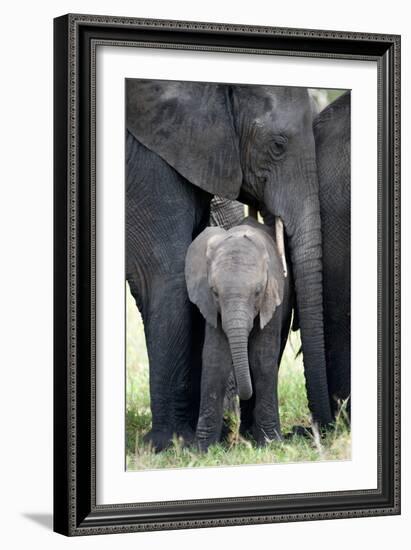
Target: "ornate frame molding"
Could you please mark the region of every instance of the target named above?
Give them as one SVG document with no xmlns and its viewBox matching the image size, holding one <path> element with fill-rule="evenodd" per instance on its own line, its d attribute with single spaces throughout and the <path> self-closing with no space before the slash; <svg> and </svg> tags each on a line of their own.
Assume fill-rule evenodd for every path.
<svg viewBox="0 0 411 550">
<path fill-rule="evenodd" d="M 69 14 L 55 20 L 55 355 L 55 530 L 66 535 L 78 535 L 325 519 L 400 514 L 400 36 L 298 29 Z M 95 444 L 95 240 L 95 103 L 96 49 L 101 44 L 118 46 L 166 48 L 292 56 L 342 58 L 378 62 L 378 306 L 378 383 L 379 481 L 377 490 L 252 497 L 105 506 L 96 505 Z M 90 143 L 89 153 L 85 150 L 83 143 Z M 212 44 L 216 37 L 225 44 Z"/>
</svg>

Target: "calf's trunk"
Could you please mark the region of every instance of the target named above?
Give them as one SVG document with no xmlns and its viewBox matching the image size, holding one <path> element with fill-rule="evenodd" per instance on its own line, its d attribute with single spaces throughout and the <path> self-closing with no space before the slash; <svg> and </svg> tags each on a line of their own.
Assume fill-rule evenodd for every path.
<svg viewBox="0 0 411 550">
<path fill-rule="evenodd" d="M 241 400 L 246 400 L 250 399 L 253 393 L 248 359 L 248 333 L 247 329 L 237 329 L 228 330 L 227 335 L 231 352 L 236 382 L 239 396 Z"/>
</svg>

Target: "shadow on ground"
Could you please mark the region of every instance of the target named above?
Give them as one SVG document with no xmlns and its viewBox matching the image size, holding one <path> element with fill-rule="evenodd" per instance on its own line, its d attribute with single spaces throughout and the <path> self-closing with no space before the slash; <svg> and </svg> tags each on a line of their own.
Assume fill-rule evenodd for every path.
<svg viewBox="0 0 411 550">
<path fill-rule="evenodd" d="M 37 513 L 23 513 L 22 515 L 26 518 L 49 530 L 52 530 L 53 526 L 53 521 L 52 514 L 43 513 L 45 514 Z"/>
</svg>

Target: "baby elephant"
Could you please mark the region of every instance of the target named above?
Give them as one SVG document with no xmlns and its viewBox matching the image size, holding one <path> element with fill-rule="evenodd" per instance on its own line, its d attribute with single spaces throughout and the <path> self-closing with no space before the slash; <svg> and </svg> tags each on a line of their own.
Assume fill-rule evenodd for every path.
<svg viewBox="0 0 411 550">
<path fill-rule="evenodd" d="M 278 408 L 277 389 L 277 378 L 279 361 L 287 338 L 291 315 L 291 304 L 284 252 L 284 244 L 281 220 L 276 220 L 276 241 L 273 229 L 263 225 L 251 218 L 246 218 L 241 224 L 227 231 L 218 227 L 206 228 L 190 245 L 187 252 L 185 272 L 189 298 L 197 306 L 206 320 L 206 327 L 203 356 L 200 412 L 196 435 L 200 449 L 206 451 L 211 443 L 219 442 L 223 420 L 223 403 L 228 380 L 233 371 L 240 400 L 248 400 L 242 406 L 242 431 L 249 431 L 259 445 L 281 437 Z M 248 418 L 243 418 L 244 410 Z"/>
</svg>

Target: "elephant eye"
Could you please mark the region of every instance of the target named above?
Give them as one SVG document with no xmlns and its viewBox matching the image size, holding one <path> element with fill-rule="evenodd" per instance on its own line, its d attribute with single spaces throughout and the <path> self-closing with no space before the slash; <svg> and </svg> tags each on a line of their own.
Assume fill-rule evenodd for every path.
<svg viewBox="0 0 411 550">
<path fill-rule="evenodd" d="M 258 296 L 261 294 L 262 290 L 262 286 L 261 285 L 257 286 L 257 287 L 255 291 L 255 295 Z"/>
<path fill-rule="evenodd" d="M 216 288 L 214 287 L 211 288 L 213 295 L 217 298 L 218 296 L 218 292 Z"/>
<path fill-rule="evenodd" d="M 273 156 L 277 159 L 279 159 L 284 156 L 287 147 L 288 141 L 287 137 L 282 135 L 279 135 L 275 136 L 271 143 L 271 149 Z"/>
</svg>

